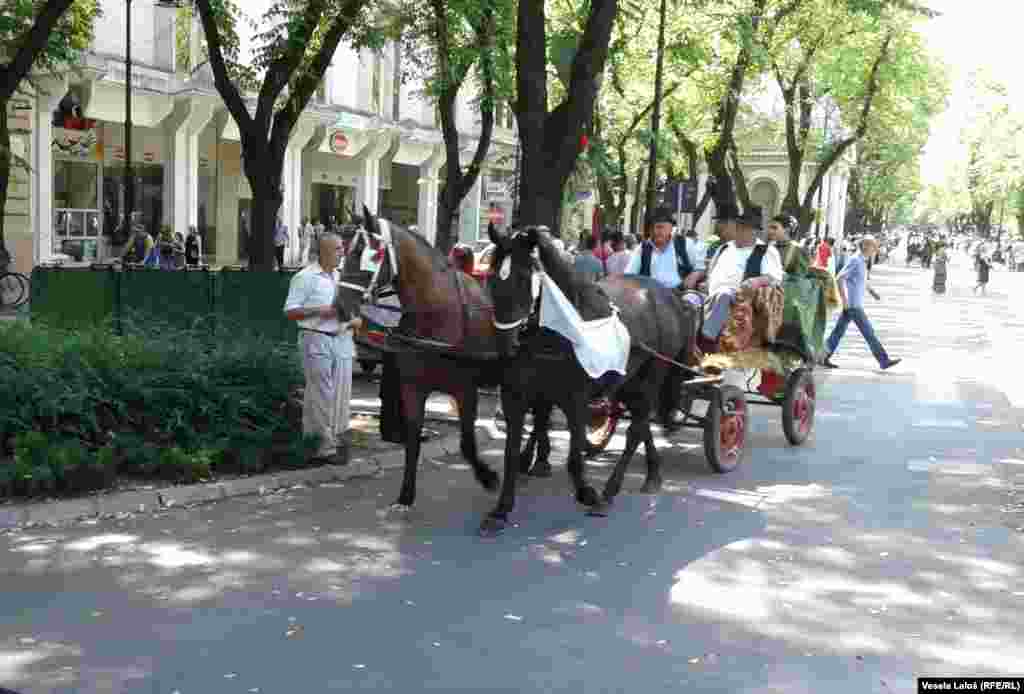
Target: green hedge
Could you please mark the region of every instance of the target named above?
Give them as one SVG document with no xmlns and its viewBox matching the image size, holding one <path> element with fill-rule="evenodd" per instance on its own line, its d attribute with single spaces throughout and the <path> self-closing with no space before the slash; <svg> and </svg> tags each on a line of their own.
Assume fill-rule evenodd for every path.
<svg viewBox="0 0 1024 694">
<path fill-rule="evenodd" d="M 118 336 L 103 322 L 76 331 L 21 321 L 0 323 L 0 488 L 0 496 L 69 493 L 111 485 L 119 475 L 190 481 L 221 472 L 244 473 L 261 471 L 267 467 L 302 467 L 316 442 L 301 437 L 301 405 L 292 396 L 303 381 L 295 345 L 238 330 L 230 340 L 217 341 L 204 328 L 185 329 L 168 325 L 149 316 L 137 321 L 122 319 L 123 334 Z"/>
</svg>

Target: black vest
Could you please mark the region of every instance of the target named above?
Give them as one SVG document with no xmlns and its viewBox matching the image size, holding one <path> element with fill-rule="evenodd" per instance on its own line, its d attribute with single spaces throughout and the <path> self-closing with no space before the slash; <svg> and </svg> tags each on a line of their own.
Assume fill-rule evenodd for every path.
<svg viewBox="0 0 1024 694">
<path fill-rule="evenodd" d="M 687 275 L 694 271 L 686 250 L 685 241 L 685 237 L 676 235 L 673 238 L 677 263 L 677 269 L 681 280 L 685 279 Z M 651 241 L 644 241 L 641 251 L 641 263 L 639 275 L 649 277 L 651 276 L 651 268 L 654 245 Z"/>
<path fill-rule="evenodd" d="M 763 260 L 768 248 L 768 244 L 764 243 L 757 243 L 745 266 L 744 275 L 744 280 L 762 276 L 762 271 Z M 723 252 L 733 242 L 729 242 L 720 246 L 717 250 L 713 258 L 708 265 L 709 271 Z"/>
</svg>

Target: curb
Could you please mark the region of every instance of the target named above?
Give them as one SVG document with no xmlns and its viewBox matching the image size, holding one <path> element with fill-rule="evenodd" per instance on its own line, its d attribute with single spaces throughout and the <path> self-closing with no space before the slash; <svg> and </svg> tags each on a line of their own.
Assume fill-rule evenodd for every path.
<svg viewBox="0 0 1024 694">
<path fill-rule="evenodd" d="M 82 499 L 61 500 L 0 508 L 0 531 L 25 526 L 60 523 L 95 517 L 113 517 L 120 514 L 139 513 L 185 505 L 205 503 L 241 496 L 260 494 L 301 484 L 314 485 L 364 478 L 374 478 L 386 471 L 405 467 L 405 449 L 400 449 L 373 456 L 354 457 L 346 466 L 328 465 L 315 468 L 264 474 L 221 482 L 203 483 L 142 491 L 124 491 Z M 420 459 L 460 453 L 460 435 L 451 435 L 438 440 L 424 443 L 421 448 Z M 478 427 L 488 440 L 494 439 L 487 427 Z"/>
</svg>

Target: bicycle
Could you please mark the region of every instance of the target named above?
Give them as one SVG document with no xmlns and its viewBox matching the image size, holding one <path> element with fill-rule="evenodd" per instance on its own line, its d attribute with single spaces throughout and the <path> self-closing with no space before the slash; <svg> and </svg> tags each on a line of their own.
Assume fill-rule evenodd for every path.
<svg viewBox="0 0 1024 694">
<path fill-rule="evenodd" d="M 29 278 L 19 273 L 6 270 L 8 265 L 4 263 L 4 269 L 0 271 L 0 309 L 15 309 L 23 305 L 29 298 Z"/>
</svg>

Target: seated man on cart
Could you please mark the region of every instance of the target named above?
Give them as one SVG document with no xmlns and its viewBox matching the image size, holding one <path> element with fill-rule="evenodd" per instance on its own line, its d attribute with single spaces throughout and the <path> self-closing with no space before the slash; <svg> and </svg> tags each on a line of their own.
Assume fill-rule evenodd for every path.
<svg viewBox="0 0 1024 694">
<path fill-rule="evenodd" d="M 779 287 L 784 279 L 781 259 L 775 247 L 755 239 L 755 231 L 761 229 L 762 217 L 760 209 L 756 207 L 748 210 L 731 223 L 733 240 L 722 245 L 709 265 L 708 280 L 708 297 L 704 304 L 704 322 L 701 332 L 701 349 L 706 352 L 717 351 L 719 338 L 730 316 L 730 312 L 742 289 L 756 290 L 765 287 Z"/>
</svg>

